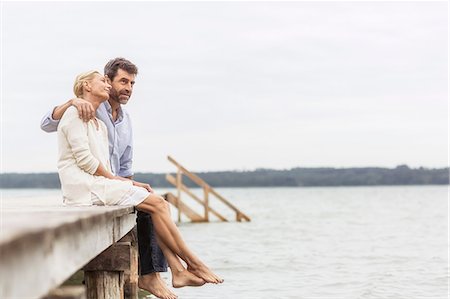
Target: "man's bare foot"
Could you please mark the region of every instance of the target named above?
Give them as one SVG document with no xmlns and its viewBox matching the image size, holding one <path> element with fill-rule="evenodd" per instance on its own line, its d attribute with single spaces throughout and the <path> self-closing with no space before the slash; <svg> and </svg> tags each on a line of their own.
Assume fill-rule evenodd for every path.
<svg viewBox="0 0 450 299">
<path fill-rule="evenodd" d="M 198 277 L 192 273 L 185 269 L 184 269 L 180 271 L 173 271 L 172 274 L 172 286 L 175 288 L 179 288 L 187 286 L 201 286 L 205 284 L 206 282 L 202 278 Z"/>
<path fill-rule="evenodd" d="M 177 295 L 171 292 L 160 278 L 158 273 L 149 273 L 151 274 L 141 275 L 139 278 L 138 283 L 138 287 L 145 290 L 149 292 L 155 296 L 161 299 L 178 299 Z"/>
<path fill-rule="evenodd" d="M 202 264 L 198 265 L 188 265 L 187 270 L 196 276 L 203 279 L 205 282 L 210 283 L 216 283 L 214 284 L 222 283 L 224 280 L 212 272 L 206 265 Z"/>
</svg>

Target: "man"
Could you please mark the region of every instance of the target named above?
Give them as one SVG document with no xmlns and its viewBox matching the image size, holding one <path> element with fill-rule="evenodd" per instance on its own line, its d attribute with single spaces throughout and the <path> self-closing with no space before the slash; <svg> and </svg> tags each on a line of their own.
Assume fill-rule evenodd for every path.
<svg viewBox="0 0 450 299">
<path fill-rule="evenodd" d="M 114 175 L 130 178 L 133 176 L 132 167 L 132 157 L 133 153 L 131 121 L 129 115 L 122 107 L 130 99 L 138 70 L 134 64 L 123 58 L 116 58 L 111 60 L 105 65 L 104 73 L 111 87 L 108 101 L 103 102 L 97 110 L 96 116 L 106 124 L 108 130 L 110 163 Z M 137 217 L 138 244 L 140 260 L 140 274 L 138 283 L 139 287 L 148 291 L 159 298 L 176 298 L 175 294 L 170 291 L 162 280 L 159 272 L 167 272 L 167 262 L 157 243 L 150 215 L 138 211 Z M 84 121 L 88 121 L 94 117 L 94 109 L 90 103 L 80 98 L 74 98 L 48 112 L 41 121 L 41 129 L 47 132 L 55 132 L 62 116 L 69 106 L 74 106 L 78 109 L 79 115 Z"/>
</svg>

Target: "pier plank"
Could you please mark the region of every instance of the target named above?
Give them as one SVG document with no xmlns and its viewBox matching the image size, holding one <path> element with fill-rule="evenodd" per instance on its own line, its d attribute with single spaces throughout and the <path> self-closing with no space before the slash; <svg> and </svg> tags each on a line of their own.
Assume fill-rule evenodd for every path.
<svg viewBox="0 0 450 299">
<path fill-rule="evenodd" d="M 0 298 L 39 298 L 45 295 L 50 290 L 58 286 L 97 255 L 120 239 L 135 226 L 134 208 L 130 206 L 120 207 L 98 207 L 94 206 L 76 207 L 62 206 L 60 197 L 53 199 L 30 199 L 2 200 L 0 215 Z"/>
</svg>

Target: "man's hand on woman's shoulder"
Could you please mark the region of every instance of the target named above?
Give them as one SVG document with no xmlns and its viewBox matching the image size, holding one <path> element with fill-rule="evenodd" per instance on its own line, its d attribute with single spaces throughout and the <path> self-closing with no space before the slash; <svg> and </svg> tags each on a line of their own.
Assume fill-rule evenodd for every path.
<svg viewBox="0 0 450 299">
<path fill-rule="evenodd" d="M 79 117 L 84 120 L 83 121 L 87 122 L 95 117 L 95 111 L 93 105 L 88 101 L 81 98 L 75 98 L 70 100 L 72 106 L 74 106 L 78 111 Z"/>
</svg>

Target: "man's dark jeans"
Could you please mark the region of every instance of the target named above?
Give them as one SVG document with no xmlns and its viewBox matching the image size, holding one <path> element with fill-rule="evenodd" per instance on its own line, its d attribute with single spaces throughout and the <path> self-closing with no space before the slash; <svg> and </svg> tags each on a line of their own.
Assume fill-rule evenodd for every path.
<svg viewBox="0 0 450 299">
<path fill-rule="evenodd" d="M 167 272 L 167 261 L 160 248 L 157 243 L 156 237 L 151 217 L 149 214 L 139 211 L 137 213 L 137 226 L 138 242 L 140 270 L 140 274 L 143 275 L 156 272 Z"/>
</svg>

